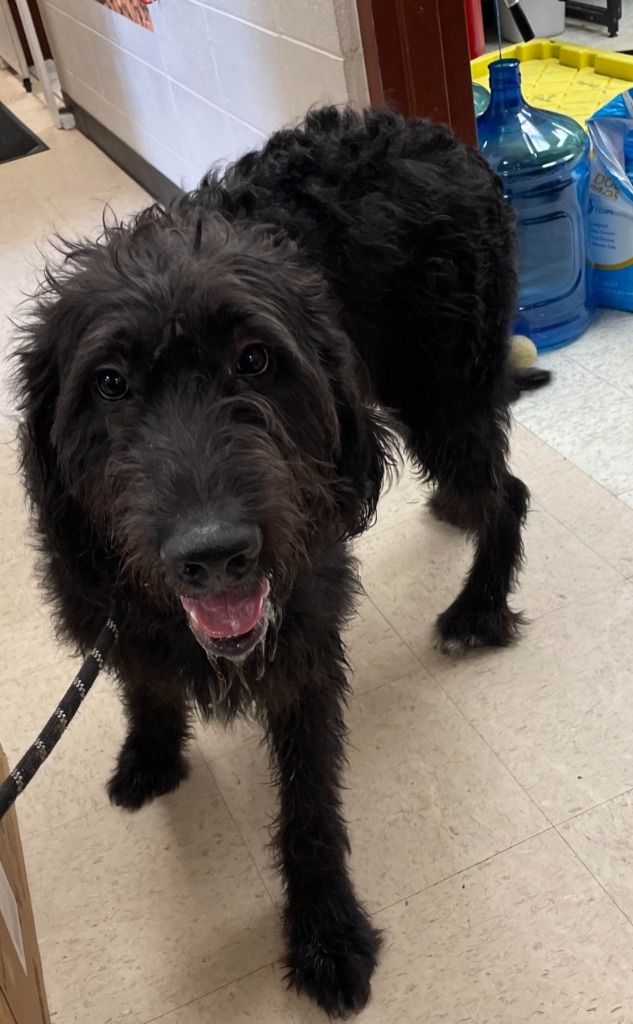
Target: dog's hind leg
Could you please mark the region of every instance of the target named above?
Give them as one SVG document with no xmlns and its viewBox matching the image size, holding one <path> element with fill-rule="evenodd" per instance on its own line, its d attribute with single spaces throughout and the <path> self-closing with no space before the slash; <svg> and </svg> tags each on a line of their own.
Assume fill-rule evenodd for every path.
<svg viewBox="0 0 633 1024">
<path fill-rule="evenodd" d="M 135 811 L 150 800 L 174 789 L 187 777 L 189 769 L 184 753 L 185 743 L 189 735 L 189 709 L 180 679 L 170 680 L 156 676 L 148 664 L 134 668 L 127 667 L 122 679 L 122 694 L 128 717 L 128 733 L 118 757 L 116 768 L 108 784 L 108 794 L 114 804 Z"/>
<path fill-rule="evenodd" d="M 339 775 L 345 759 L 344 746 L 345 729 L 342 712 L 346 684 L 342 669 L 336 663 L 336 651 L 325 652 L 319 677 L 304 681 L 303 689 L 290 709 L 268 713 L 268 733 L 280 791 L 280 811 L 277 823 L 276 846 L 279 865 L 283 874 L 286 896 L 284 919 L 288 949 L 286 959 L 289 983 L 314 998 L 330 1017 L 343 1017 L 363 1007 L 370 996 L 370 980 L 375 967 L 380 940 L 378 934 L 358 900 L 348 874 L 347 859 L 349 844 L 342 814 Z M 341 658 L 340 641 L 333 641 Z M 333 654 L 329 666 L 327 654 Z"/>
<path fill-rule="evenodd" d="M 507 466 L 507 438 L 504 417 L 492 413 L 484 417 L 461 417 L 461 431 L 442 430 L 433 437 L 426 430 L 422 440 L 412 437 L 411 447 L 414 456 L 438 487 L 429 504 L 436 516 L 469 532 L 475 540 L 475 558 L 462 590 L 451 606 L 438 617 L 437 630 L 440 646 L 447 653 L 458 653 L 472 646 L 506 646 L 517 638 L 523 617 L 509 608 L 508 597 L 515 585 L 523 554 L 522 527 L 528 510 L 529 492 L 524 483 L 511 474 Z"/>
</svg>

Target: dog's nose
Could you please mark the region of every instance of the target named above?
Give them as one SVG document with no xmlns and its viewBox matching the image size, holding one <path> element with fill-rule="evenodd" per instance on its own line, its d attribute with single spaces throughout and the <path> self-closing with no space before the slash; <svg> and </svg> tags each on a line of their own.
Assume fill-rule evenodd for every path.
<svg viewBox="0 0 633 1024">
<path fill-rule="evenodd" d="M 234 523 L 214 521 L 208 523 L 183 526 L 169 537 L 161 547 L 161 557 L 177 580 L 190 586 L 220 588 L 233 585 L 246 577 L 255 566 L 262 547 L 262 533 L 257 525 L 240 522 Z"/>
</svg>

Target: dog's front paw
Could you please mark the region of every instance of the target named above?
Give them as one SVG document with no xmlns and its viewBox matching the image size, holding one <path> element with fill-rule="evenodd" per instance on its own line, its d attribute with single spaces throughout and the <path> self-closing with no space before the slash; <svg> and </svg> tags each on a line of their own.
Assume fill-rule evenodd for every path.
<svg viewBox="0 0 633 1024">
<path fill-rule="evenodd" d="M 168 751 L 142 737 L 130 735 L 125 741 L 118 758 L 117 767 L 106 788 L 111 801 L 118 806 L 133 810 L 138 809 L 145 803 L 176 788 L 188 776 L 188 766 L 181 752 Z"/>
<path fill-rule="evenodd" d="M 381 944 L 380 934 L 371 924 L 363 909 L 353 901 L 348 908 L 328 902 L 327 897 L 324 904 L 315 912 L 297 913 L 291 949 L 286 958 L 288 984 L 311 997 L 331 1018 L 346 1018 L 349 1014 L 359 1012 L 368 1002 L 371 991 L 371 978 L 377 963 L 378 952 Z"/>
<path fill-rule="evenodd" d="M 522 614 L 513 611 L 506 605 L 495 609 L 486 608 L 474 597 L 460 595 L 454 603 L 437 618 L 436 629 L 439 648 L 446 654 L 459 655 L 474 647 L 497 646 L 507 646 L 519 639 L 521 628 L 526 621 Z"/>
</svg>

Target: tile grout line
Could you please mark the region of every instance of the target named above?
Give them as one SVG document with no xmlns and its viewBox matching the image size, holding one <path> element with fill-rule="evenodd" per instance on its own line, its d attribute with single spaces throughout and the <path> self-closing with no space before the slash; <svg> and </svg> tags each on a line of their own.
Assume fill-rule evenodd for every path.
<svg viewBox="0 0 633 1024">
<path fill-rule="evenodd" d="M 369 913 L 372 918 L 419 896 L 474 869 L 490 862 L 508 852 L 524 845 L 539 837 L 552 833 L 562 840 L 573 856 L 594 880 L 628 923 L 633 924 L 632 920 L 619 905 L 603 884 L 559 831 L 559 825 L 551 824 L 545 828 L 450 874 L 375 910 Z M 279 957 L 232 980 L 165 1012 L 148 1020 L 144 1024 L 157 1024 L 164 1016 L 200 1001 L 267 968 L 283 962 L 283 958 Z M 610 798 L 597 806 L 602 806 L 618 796 Z M 560 824 L 582 815 L 584 811 Z"/>
<path fill-rule="evenodd" d="M 262 970 L 282 962 L 282 958 L 276 958 L 275 960 L 247 972 L 239 977 L 214 988 L 205 993 L 177 1006 L 173 1007 L 158 1015 L 142 1023 L 144 1024 L 156 1024 L 166 1016 L 192 1005 L 245 979 L 252 976 Z"/>
<path fill-rule="evenodd" d="M 516 421 L 524 429 L 529 430 L 537 437 L 550 447 L 560 458 L 582 472 L 611 495 L 617 497 L 616 492 L 608 487 L 600 480 L 587 471 L 588 470 L 577 462 L 575 457 L 557 448 L 551 440 L 541 436 L 529 425 L 517 417 Z M 627 398 L 633 402 L 633 393 L 618 392 L 619 397 Z M 620 493 L 627 493 L 626 489 Z M 608 382 L 601 381 L 603 384 Z"/>
<path fill-rule="evenodd" d="M 363 592 L 374 608 L 385 620 L 390 627 L 401 642 L 409 651 L 424 671 L 429 672 L 423 661 L 412 647 L 402 636 L 385 613 L 371 596 L 364 586 L 361 581 Z M 366 692 L 373 692 L 383 686 L 390 685 L 389 681 L 381 684 L 371 690 Z M 408 673 L 404 673 L 400 678 L 404 678 Z M 390 681 L 395 682 L 396 680 Z"/>
<path fill-rule="evenodd" d="M 557 515 L 549 508 L 538 499 L 543 511 L 550 516 L 572 536 L 582 543 L 587 550 L 591 551 L 615 571 L 619 573 L 623 580 L 631 578 L 615 565 L 603 554 L 585 540 L 579 533 L 572 529 Z M 572 464 L 575 468 L 603 490 L 605 495 L 614 498 L 617 502 L 618 496 L 604 487 L 605 486 L 588 474 L 583 469 L 572 462 Z M 620 503 L 625 507 L 631 507 L 622 502 Z"/>
<path fill-rule="evenodd" d="M 574 467 L 588 479 L 598 486 L 608 497 L 619 497 L 623 494 L 628 493 L 630 489 L 617 493 L 611 490 L 604 484 L 593 476 L 585 469 L 577 464 L 574 460 L 564 454 L 549 442 L 543 438 L 532 429 L 524 424 L 519 420 L 514 418 L 513 422 L 529 433 L 544 446 L 548 448 L 552 453 L 553 457 L 541 466 L 537 467 L 539 471 L 550 467 L 551 463 L 557 459 L 561 459 L 566 463 Z M 633 398 L 633 394 L 623 393 L 629 397 Z M 530 495 L 533 495 L 529 483 Z"/>
<path fill-rule="evenodd" d="M 501 766 L 507 772 L 531 803 L 549 824 L 551 829 L 557 829 L 557 825 L 562 823 L 556 823 L 532 795 L 505 762 L 499 753 L 495 750 L 460 706 L 442 684 L 441 677 L 437 677 L 429 667 L 428 672 L 447 698 L 489 750 Z M 593 597 L 606 592 L 622 585 L 625 580 L 597 592 Z M 566 605 L 565 608 L 572 607 L 592 598 L 583 598 L 579 601 Z M 603 802 L 605 803 L 623 794 L 616 794 Z M 544 618 L 562 609 L 557 609 L 541 617 Z M 584 813 L 593 808 L 586 808 L 582 811 L 578 812 L 578 816 Z"/>
<path fill-rule="evenodd" d="M 391 903 L 370 912 L 370 916 L 374 918 L 379 914 L 405 901 L 413 898 L 432 888 L 456 877 L 507 852 L 541 835 L 556 831 L 555 826 L 550 822 L 548 817 L 538 806 L 532 797 L 525 791 L 523 787 L 492 749 L 484 738 L 480 736 L 477 730 L 468 720 L 460 708 L 454 702 L 428 670 L 425 666 L 421 665 L 435 684 L 454 707 L 467 724 L 472 728 L 502 767 L 506 770 L 544 819 L 548 823 L 546 827 L 523 838 L 499 850 L 452 873 L 408 894 L 403 895 L 400 899 L 396 900 Z M 251 860 L 255 867 L 261 880 L 263 885 L 271 900 L 274 910 L 278 913 L 279 909 L 257 864 L 254 859 L 249 846 L 239 827 L 233 815 L 222 790 L 214 776 L 209 761 L 204 763 L 219 793 L 234 824 L 236 829 L 242 840 Z M 406 673 L 396 679 L 386 683 L 381 684 L 370 691 L 365 691 L 357 696 L 360 700 L 366 693 L 373 692 L 383 686 L 391 685 L 399 680 L 397 679 L 408 678 Z M 212 991 L 217 991 L 242 979 L 234 979 L 233 981 Z M 250 974 L 256 973 L 256 970 L 265 969 L 263 968 L 270 965 L 264 965 L 249 973 Z M 154 1018 L 146 1024 L 153 1024 L 161 1018 Z M 392 625 L 391 627 L 402 642 L 405 643 Z M 415 652 L 411 651 L 415 659 L 421 664 Z M 279 958 L 271 962 L 273 964 L 281 961 Z M 205 996 L 201 996 L 189 1002 L 194 1002 Z M 367 595 L 371 603 L 374 603 L 371 598 Z M 186 1002 L 185 1006 L 191 1004 Z"/>
<path fill-rule="evenodd" d="M 621 574 L 623 578 L 608 585 L 574 600 L 536 616 L 532 616 L 528 621 L 528 627 L 535 622 L 542 622 L 550 616 L 557 614 L 587 602 L 629 582 L 633 577 L 626 577 Z M 436 677 L 432 667 L 443 663 L 436 661 L 429 663 L 424 662 L 411 645 L 398 631 L 388 616 L 379 606 L 363 585 L 363 592 L 375 609 L 384 619 L 397 636 L 418 662 L 421 667 L 441 686 L 440 677 Z M 494 648 L 473 648 L 473 650 L 483 652 Z M 389 683 L 382 683 L 378 686 L 389 685 Z M 398 679 L 408 674 L 403 673 Z M 495 650 L 502 652 L 503 648 Z M 522 638 L 518 643 L 523 643 Z M 469 657 L 468 652 L 464 657 Z"/>
<path fill-rule="evenodd" d="M 559 832 L 557 826 L 553 825 L 546 828 L 478 861 L 420 889 L 379 909 L 370 915 L 373 917 L 431 890 L 437 886 L 456 878 L 465 873 L 492 861 L 510 851 L 518 848 L 530 842 L 536 838 L 550 834 L 556 834 L 566 845 L 574 857 L 605 893 L 611 902 L 629 924 L 633 922 L 617 903 L 601 882 L 587 866 L 582 859 Z"/>
<path fill-rule="evenodd" d="M 430 671 L 431 676 L 442 692 L 466 723 L 480 739 L 485 746 L 490 752 L 501 767 L 510 777 L 524 794 L 530 803 L 545 820 L 548 824 L 549 829 L 555 827 L 549 816 L 526 788 L 519 780 L 514 773 L 504 761 L 499 753 L 495 750 L 473 722 L 468 717 L 465 712 L 454 699 L 451 694 L 447 692 L 439 679 Z"/>
<path fill-rule="evenodd" d="M 394 523 L 380 527 L 378 519 L 361 537 L 370 536 L 377 537 L 392 529 L 399 528 L 410 523 L 418 520 L 419 516 L 420 510 L 424 511 L 425 506 L 423 503 L 418 509 L 416 513 L 405 519 L 400 520 L 396 523 Z"/>
<path fill-rule="evenodd" d="M 279 915 L 279 909 L 264 877 L 254 857 L 250 847 L 237 822 L 234 816 L 224 793 L 211 769 L 211 765 L 203 760 L 204 766 L 222 799 L 231 820 L 258 875 L 266 893 L 271 901 L 272 908 L 277 916 Z"/>
<path fill-rule="evenodd" d="M 558 827 L 554 825 L 554 830 L 567 847 L 578 862 L 594 880 L 607 897 L 612 904 L 629 924 L 633 926 L 633 921 L 629 916 L 617 902 L 602 882 L 586 863 L 580 855 L 568 841 L 564 835 L 560 832 Z"/>
<path fill-rule="evenodd" d="M 351 694 L 351 698 L 357 701 L 362 699 L 367 695 L 373 694 L 384 687 L 395 684 L 411 676 L 411 671 L 401 673 L 391 679 L 376 684 L 376 686 L 371 686 L 361 691 L 356 691 L 353 686 L 354 670 L 351 670 L 352 677 Z M 424 672 L 430 675 L 427 669 L 421 666 Z M 356 749 L 353 744 L 351 748 Z M 413 657 L 417 657 L 412 653 Z M 346 741 L 349 743 L 349 739 Z"/>
<path fill-rule="evenodd" d="M 554 822 L 547 813 L 519 780 L 502 758 L 494 749 L 442 684 L 441 679 L 433 672 L 432 668 L 424 664 L 416 653 L 400 635 L 394 626 L 365 591 L 367 598 L 388 623 L 398 637 L 463 719 L 474 731 L 502 768 L 506 771 L 530 802 L 549 824 L 545 831 L 556 829 L 557 825 L 580 815 L 594 808 L 585 808 L 576 815 L 559 823 Z M 410 673 L 405 673 L 397 679 L 380 684 L 376 687 L 357 695 L 361 699 L 365 693 L 374 693 L 376 690 L 407 677 Z M 597 592 L 595 596 L 620 586 L 624 580 Z M 624 794 L 615 794 L 596 806 L 600 806 Z M 565 607 L 572 607 L 591 598 L 584 598 Z M 543 616 L 543 619 L 561 609 L 557 609 Z M 633 791 L 632 787 L 623 792 Z"/>
<path fill-rule="evenodd" d="M 586 366 L 575 357 L 572 355 L 568 354 L 564 357 L 572 362 L 584 372 L 593 375 L 598 380 L 611 386 L 620 394 L 629 398 L 633 397 L 631 392 L 624 390 L 621 386 L 611 379 L 603 376 L 596 371 Z"/>
<path fill-rule="evenodd" d="M 633 785 L 624 790 L 613 794 L 600 801 L 556 822 L 553 822 L 553 827 L 558 829 L 560 827 L 576 820 L 584 815 L 600 808 L 611 802 L 619 799 L 624 796 L 633 793 Z"/>
<path fill-rule="evenodd" d="M 211 765 L 235 753 L 256 742 L 261 742 L 261 737 L 253 736 L 241 743 L 239 745 L 210 758 L 205 756 L 195 735 L 194 740 L 202 761 L 207 765 Z M 221 728 L 225 728 L 216 722 Z"/>
<path fill-rule="evenodd" d="M 518 848 L 541 836 L 556 832 L 555 826 L 551 825 L 545 828 L 487 856 L 476 861 L 454 872 L 423 887 L 372 912 L 370 916 L 374 917 L 408 900 L 412 899 L 462 875 L 495 859 L 514 849 Z"/>
<path fill-rule="evenodd" d="M 549 825 L 543 832 L 548 831 L 555 827 L 549 817 L 532 796 L 519 781 L 499 755 L 482 735 L 474 724 L 446 690 L 431 669 L 423 664 L 416 653 L 410 648 L 387 618 L 383 616 L 400 639 L 408 648 L 416 659 L 460 716 L 479 738 L 492 755 L 495 760 L 512 779 L 526 797 L 530 803 Z M 380 614 L 383 614 L 370 597 L 369 599 Z M 511 845 L 505 849 L 512 849 Z M 538 832 L 533 835 L 542 834 Z M 529 835 L 528 839 L 534 837 Z"/>
<path fill-rule="evenodd" d="M 28 846 L 31 841 L 38 840 L 55 832 L 63 828 L 74 826 L 79 822 L 107 809 L 109 806 L 109 801 L 105 800 L 104 803 L 83 812 L 79 815 L 50 826 L 40 831 L 32 832 L 21 826 L 21 835 L 25 851 L 28 851 Z"/>
</svg>

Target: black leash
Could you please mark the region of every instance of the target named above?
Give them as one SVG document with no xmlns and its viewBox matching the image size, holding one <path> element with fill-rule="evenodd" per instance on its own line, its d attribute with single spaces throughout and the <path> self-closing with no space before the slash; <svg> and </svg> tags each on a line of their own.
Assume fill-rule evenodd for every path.
<svg viewBox="0 0 633 1024">
<path fill-rule="evenodd" d="M 113 606 L 92 650 L 85 659 L 76 677 L 35 741 L 9 775 L 0 785 L 0 821 L 15 802 L 18 796 L 27 786 L 54 748 L 72 720 L 103 667 L 111 649 L 118 639 L 118 629 L 121 617 L 121 611 L 117 606 Z"/>
</svg>

